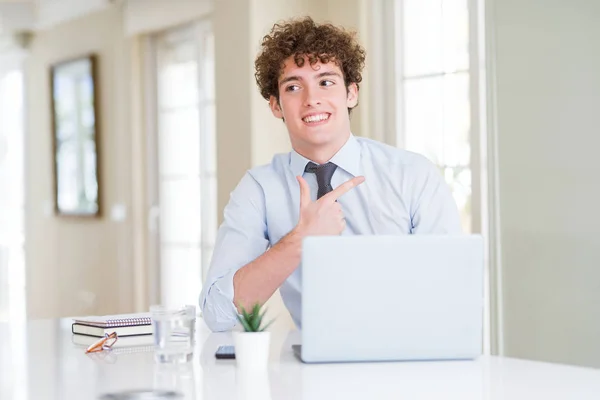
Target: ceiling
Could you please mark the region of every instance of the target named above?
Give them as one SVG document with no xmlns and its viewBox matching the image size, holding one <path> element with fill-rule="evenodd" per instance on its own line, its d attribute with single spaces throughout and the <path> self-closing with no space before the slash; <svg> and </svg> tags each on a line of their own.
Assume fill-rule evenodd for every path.
<svg viewBox="0 0 600 400">
<path fill-rule="evenodd" d="M 0 35 L 8 35 L 25 31 L 32 31 L 43 30 L 68 20 L 76 18 L 102 9 L 122 0 L 0 0 Z"/>
</svg>

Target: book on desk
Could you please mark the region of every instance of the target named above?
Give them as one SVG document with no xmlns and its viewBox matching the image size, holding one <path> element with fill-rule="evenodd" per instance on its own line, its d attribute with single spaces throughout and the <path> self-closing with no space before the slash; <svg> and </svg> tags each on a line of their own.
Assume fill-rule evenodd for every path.
<svg viewBox="0 0 600 400">
<path fill-rule="evenodd" d="M 154 347 L 153 339 L 153 335 L 138 335 L 132 336 L 121 337 L 116 341 L 112 347 L 114 349 L 124 349 L 131 348 L 132 352 L 149 351 L 153 351 Z M 98 341 L 97 337 L 79 334 L 72 334 L 72 343 L 79 347 L 86 348 Z M 119 350 L 120 353 L 128 351 L 126 350 Z"/>
<path fill-rule="evenodd" d="M 84 335 L 96 337 L 103 337 L 107 334 L 116 332 L 119 337 L 146 335 L 152 335 L 153 330 L 149 313 L 137 313 L 135 314 L 128 314 L 101 316 L 94 316 L 73 318 L 72 331 L 73 334 Z"/>
</svg>

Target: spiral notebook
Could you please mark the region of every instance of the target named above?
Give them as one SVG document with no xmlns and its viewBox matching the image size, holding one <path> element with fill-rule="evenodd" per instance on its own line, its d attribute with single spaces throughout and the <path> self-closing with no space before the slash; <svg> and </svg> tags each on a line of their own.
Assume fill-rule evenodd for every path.
<svg viewBox="0 0 600 400">
<path fill-rule="evenodd" d="M 75 324 L 79 324 L 84 325 L 102 328 L 124 327 L 128 326 L 151 325 L 151 320 L 150 313 L 137 313 L 133 314 L 126 314 L 102 316 L 93 316 L 73 318 Z"/>
<path fill-rule="evenodd" d="M 113 350 L 117 348 L 144 348 L 147 350 L 152 350 L 154 344 L 152 335 L 137 335 L 133 336 L 119 336 L 118 340 L 114 344 L 112 348 Z M 98 341 L 98 338 L 93 336 L 78 334 L 72 334 L 72 342 L 74 345 L 87 348 Z"/>
</svg>

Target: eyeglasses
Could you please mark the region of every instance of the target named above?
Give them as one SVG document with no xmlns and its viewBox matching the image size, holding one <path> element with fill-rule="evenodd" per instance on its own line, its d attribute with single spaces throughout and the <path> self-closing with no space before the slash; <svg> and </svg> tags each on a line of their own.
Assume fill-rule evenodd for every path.
<svg viewBox="0 0 600 400">
<path fill-rule="evenodd" d="M 86 353 L 98 352 L 111 349 L 118 339 L 117 332 L 113 332 L 109 334 L 107 332 L 104 337 L 91 345 L 86 349 Z"/>
</svg>

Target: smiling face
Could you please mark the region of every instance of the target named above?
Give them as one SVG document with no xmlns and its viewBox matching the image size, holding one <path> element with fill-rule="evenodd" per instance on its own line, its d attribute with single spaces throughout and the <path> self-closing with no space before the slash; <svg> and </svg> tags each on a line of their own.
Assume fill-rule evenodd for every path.
<svg viewBox="0 0 600 400">
<path fill-rule="evenodd" d="M 274 95 L 270 97 L 270 106 L 273 113 L 277 118 L 283 118 L 289 134 L 292 146 L 298 153 L 316 162 L 325 162 L 341 148 L 350 135 L 350 122 L 348 108 L 353 108 L 357 103 L 357 87 L 354 83 L 346 87 L 342 71 L 335 62 L 331 61 L 325 64 L 318 62 L 311 66 L 306 57 L 302 67 L 297 66 L 293 57 L 289 57 L 285 62 L 283 70 L 278 80 L 279 96 L 279 102 Z"/>
</svg>

